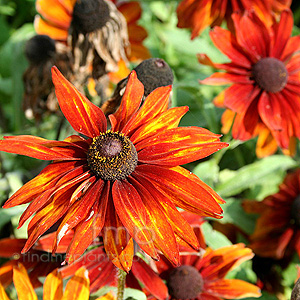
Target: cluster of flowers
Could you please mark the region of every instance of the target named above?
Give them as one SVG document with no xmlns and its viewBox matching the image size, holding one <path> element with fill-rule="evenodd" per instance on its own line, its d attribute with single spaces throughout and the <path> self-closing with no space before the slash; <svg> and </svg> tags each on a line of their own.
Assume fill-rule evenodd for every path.
<svg viewBox="0 0 300 300">
<path fill-rule="evenodd" d="M 37 9 L 40 14 L 35 21 L 36 32 L 56 40 L 55 51 L 64 44 L 64 53 L 71 57 L 68 61 L 70 73 L 62 74 L 55 65 L 51 68 L 55 94 L 62 112 L 76 133 L 60 141 L 25 135 L 4 137 L 0 142 L 0 150 L 51 162 L 35 178 L 28 182 L 8 199 L 3 208 L 29 204 L 19 220 L 19 228 L 30 219 L 28 226 L 28 239 L 5 239 L 0 241 L 0 257 L 12 258 L 0 268 L 0 299 L 9 299 L 3 289 L 13 281 L 20 299 L 38 299 L 33 289 L 41 285 L 38 277 L 47 276 L 44 285 L 44 299 L 89 299 L 89 292 L 94 292 L 105 286 L 116 286 L 118 270 L 127 272 L 126 286 L 143 291 L 149 299 L 213 300 L 258 297 L 265 283 L 252 284 L 242 280 L 225 278 L 226 274 L 254 256 L 276 259 L 291 259 L 295 249 L 300 256 L 300 169 L 288 174 L 277 193 L 261 201 L 244 201 L 244 208 L 247 212 L 260 214 L 248 248 L 242 242 L 217 249 L 208 248 L 200 228 L 206 217 L 221 219 L 224 200 L 211 188 L 191 172 L 180 166 L 206 157 L 229 145 L 220 141 L 220 135 L 198 127 L 177 127 L 189 107 L 170 107 L 171 82 L 151 88 L 138 77 L 149 68 L 135 69 L 119 86 L 120 100 L 112 113 L 107 115 L 71 83 L 72 79 L 80 86 L 90 78 L 96 80 L 114 69 L 114 65 L 129 58 L 147 58 L 149 54 L 141 43 L 147 35 L 136 23 L 140 15 L 138 2 L 120 3 L 105 0 L 83 1 L 36 0 Z M 203 80 L 201 84 L 232 84 L 213 100 L 215 105 L 226 108 L 222 118 L 224 134 L 231 131 L 234 139 L 248 140 L 258 135 L 256 151 L 258 157 L 274 154 L 279 146 L 286 154 L 295 154 L 295 140 L 300 137 L 300 36 L 291 37 L 293 17 L 289 9 L 290 1 L 230 1 L 184 0 L 177 6 L 178 27 L 191 28 L 193 40 L 209 25 L 213 27 L 210 33 L 213 44 L 232 61 L 222 64 L 212 62 L 206 54 L 198 54 L 199 62 L 225 72 L 218 72 Z M 24 78 L 34 77 L 37 65 L 45 69 L 45 62 L 33 59 L 33 64 Z M 100 24 L 94 24 L 91 13 L 96 13 L 99 6 L 103 15 Z M 123 33 L 122 13 L 126 12 L 133 12 L 127 16 L 127 30 Z M 165 69 L 166 63 L 162 60 L 154 60 L 156 67 Z M 62 56 L 51 56 L 51 64 L 62 61 Z M 71 277 L 69 281 L 63 294 L 62 279 Z M 113 292 L 98 299 L 114 299 Z M 131 46 L 131 55 L 126 52 L 127 41 Z M 228 29 L 219 27 L 224 18 Z"/>
</svg>

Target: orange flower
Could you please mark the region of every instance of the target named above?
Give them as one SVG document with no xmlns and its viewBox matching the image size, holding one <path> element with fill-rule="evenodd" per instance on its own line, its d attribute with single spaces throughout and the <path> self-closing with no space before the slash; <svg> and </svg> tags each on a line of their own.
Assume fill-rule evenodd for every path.
<svg viewBox="0 0 300 300">
<path fill-rule="evenodd" d="M 171 86 L 157 88 L 145 100 L 144 104 L 139 109 L 144 90 L 134 71 L 129 78 L 120 106 L 116 113 L 109 116 L 111 129 L 107 130 L 106 120 L 102 111 L 79 92 L 64 78 L 57 68 L 53 67 L 53 80 L 57 97 L 63 113 L 74 129 L 85 137 L 73 135 L 62 141 L 49 141 L 42 138 L 31 136 L 6 137 L 0 141 L 0 150 L 55 162 L 45 168 L 38 176 L 27 183 L 6 202 L 3 207 L 7 208 L 26 203 L 30 203 L 20 220 L 21 227 L 27 219 L 34 215 L 28 226 L 28 240 L 22 252 L 28 251 L 41 235 L 62 218 L 56 237 L 54 252 L 61 239 L 69 229 L 74 228 L 75 234 L 67 253 L 66 261 L 72 262 L 81 255 L 94 239 L 102 232 L 106 252 L 116 266 L 128 271 L 131 266 L 133 254 L 133 238 L 148 255 L 158 260 L 157 248 L 176 265 L 179 263 L 178 240 L 183 240 L 194 248 L 198 248 L 198 241 L 193 231 L 177 210 L 176 206 L 200 215 L 221 218 L 222 210 L 218 203 L 225 203 L 215 192 L 192 173 L 179 166 L 205 157 L 228 145 L 219 141 L 219 136 L 205 129 L 196 127 L 178 127 L 180 119 L 188 111 L 187 107 L 167 109 Z"/>
<path fill-rule="evenodd" d="M 64 293 L 63 290 L 63 283 L 61 275 L 56 269 L 46 277 L 43 288 L 43 300 L 63 300 L 72 299 L 89 300 L 89 280 L 85 268 L 80 268 L 76 273 L 69 281 L 66 286 Z M 19 300 L 37 300 L 38 298 L 31 283 L 28 275 L 23 265 L 19 264 L 18 266 L 14 267 L 13 274 L 13 279 L 15 287 L 17 291 L 18 297 Z M 0 300 L 10 300 L 5 292 L 4 287 L 0 284 Z M 100 300 L 101 298 L 96 299 Z"/>
<path fill-rule="evenodd" d="M 243 262 L 253 258 L 253 253 L 249 248 L 245 248 L 244 244 L 238 244 L 213 250 L 208 247 L 202 257 L 195 253 L 181 255 L 181 260 L 182 266 L 175 268 L 163 257 L 160 261 L 156 263 L 158 271 L 161 277 L 166 280 L 166 284 L 170 295 L 170 299 L 192 300 L 219 300 L 223 298 L 228 299 L 236 299 L 248 297 L 257 297 L 261 296 L 259 288 L 254 285 L 238 279 L 225 279 L 226 274 L 238 266 Z"/>
<path fill-rule="evenodd" d="M 252 11 L 241 15 L 236 13 L 232 15 L 236 32 L 235 36 L 228 31 L 216 26 L 211 33 L 211 37 L 215 45 L 233 61 L 223 64 L 215 64 L 204 54 L 198 55 L 199 63 L 227 71 L 216 73 L 201 81 L 202 84 L 210 84 L 214 85 L 233 84 L 217 97 L 216 102 L 223 102 L 219 99 L 224 98 L 224 106 L 236 113 L 232 129 L 232 134 L 235 139 L 248 140 L 257 134 L 257 126 L 263 125 L 268 128 L 272 135 L 276 140 L 278 146 L 284 149 L 289 149 L 291 138 L 300 137 L 300 129 L 298 125 L 300 121 L 300 82 L 299 78 L 300 72 L 299 64 L 300 54 L 299 55 L 300 36 L 290 37 L 293 25 L 293 18 L 290 11 L 283 11 L 279 22 L 268 28 Z"/>
<path fill-rule="evenodd" d="M 299 214 L 300 200 L 300 171 L 299 169 L 289 174 L 286 177 L 284 181 L 279 187 L 278 193 L 268 196 L 262 202 L 252 201 L 245 201 L 243 204 L 245 211 L 252 213 L 258 213 L 259 215 L 254 232 L 250 237 L 250 246 L 257 255 L 264 257 L 270 257 L 276 259 L 280 259 L 284 257 L 290 258 L 296 250 L 300 257 L 300 232 L 299 228 L 300 222 Z"/>
<path fill-rule="evenodd" d="M 68 31 L 72 21 L 73 10 L 76 0 L 36 0 L 36 8 L 41 16 L 37 15 L 34 22 L 34 26 L 37 33 L 47 35 L 53 39 L 59 41 L 66 42 L 68 37 Z M 128 2 L 110 0 L 116 5 L 118 9 L 124 16 L 127 22 L 127 26 L 129 37 L 129 41 L 131 45 L 131 51 L 128 55 L 130 60 L 141 60 L 149 58 L 150 54 L 147 48 L 142 44 L 147 35 L 147 33 L 144 28 L 137 24 L 142 12 L 140 4 L 136 1 Z"/>
<path fill-rule="evenodd" d="M 240 0 L 236 1 L 230 0 L 183 0 L 178 6 L 177 10 L 178 22 L 178 28 L 188 28 L 192 29 L 192 33 L 191 38 L 193 39 L 199 35 L 207 26 L 213 27 L 217 25 L 221 25 L 222 21 L 225 19 L 229 28 L 233 30 L 231 15 L 234 12 L 239 11 L 243 13 L 246 10 L 254 9 L 259 17 L 270 26 L 272 23 L 273 13 L 278 13 L 290 7 L 292 0 L 248 0 L 244 1 Z"/>
</svg>

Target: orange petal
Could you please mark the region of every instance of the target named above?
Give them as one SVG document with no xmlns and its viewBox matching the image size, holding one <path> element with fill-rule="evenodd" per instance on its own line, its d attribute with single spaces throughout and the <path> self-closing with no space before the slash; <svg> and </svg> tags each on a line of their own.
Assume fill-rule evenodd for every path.
<svg viewBox="0 0 300 300">
<path fill-rule="evenodd" d="M 129 77 L 128 82 L 126 86 L 126 89 L 122 98 L 121 103 L 119 108 L 114 114 L 109 116 L 112 126 L 112 131 L 120 131 L 125 126 L 128 121 L 132 116 L 138 109 L 142 100 L 144 92 L 144 87 L 142 83 L 138 80 L 136 72 L 132 71 Z"/>
<path fill-rule="evenodd" d="M 24 246 L 26 242 L 26 239 L 7 238 L 5 238 L 0 240 L 0 257 L 4 257 L 8 258 L 21 253 L 21 251 Z"/>
<path fill-rule="evenodd" d="M 150 164 L 170 166 L 176 166 L 184 164 L 204 158 L 219 150 L 228 146 L 228 144 L 219 141 L 219 135 L 212 134 L 212 133 L 205 129 L 197 127 L 180 127 L 165 131 L 147 139 L 143 140 L 135 146 L 138 152 L 139 162 Z"/>
<path fill-rule="evenodd" d="M 256 154 L 258 158 L 262 158 L 273 154 L 277 151 L 278 147 L 277 143 L 270 131 L 267 127 L 263 126 L 264 127 L 261 126 L 259 130 L 258 141 L 257 139 L 256 150 Z"/>
<path fill-rule="evenodd" d="M 145 60 L 151 57 L 151 53 L 150 52 L 145 46 L 140 43 L 131 42 L 130 48 L 130 52 L 129 57 L 130 61 L 135 62 L 133 61 Z"/>
<path fill-rule="evenodd" d="M 11 284 L 13 277 L 13 268 L 18 265 L 18 261 L 16 260 L 11 260 L 1 265 L 0 270 L 0 283 L 5 287 L 6 287 L 10 284 Z"/>
<path fill-rule="evenodd" d="M 63 295 L 63 282 L 62 278 L 61 273 L 56 270 L 58 269 L 56 269 L 46 277 L 43 288 L 43 300 L 61 300 Z"/>
<path fill-rule="evenodd" d="M 143 27 L 136 24 L 131 24 L 133 25 L 129 25 L 128 28 L 129 40 L 131 44 L 134 43 L 142 43 L 144 39 L 146 39 L 148 35 L 146 30 Z"/>
<path fill-rule="evenodd" d="M 56 0 L 37 0 L 36 3 L 36 9 L 46 20 L 60 28 L 64 29 L 68 31 L 71 21 L 71 16 L 64 6 L 62 5 L 62 1 Z"/>
<path fill-rule="evenodd" d="M 88 271 L 83 267 L 81 267 L 81 268 L 77 270 L 75 274 L 68 282 L 66 286 L 65 291 L 63 295 L 62 300 L 88 300 L 89 298 L 89 286 L 90 284 L 88 276 Z"/>
<path fill-rule="evenodd" d="M 23 265 L 19 264 L 19 266 L 18 267 L 14 267 L 13 272 L 13 280 L 15 287 L 17 291 L 18 297 L 19 300 L 38 300 L 37 296 L 35 293 L 33 288 L 26 270 Z"/>
<path fill-rule="evenodd" d="M 127 24 L 130 24 L 135 22 L 139 19 L 140 19 L 142 11 L 140 3 L 137 1 L 133 1 L 131 2 L 124 2 L 117 6 L 118 10 L 122 13 L 125 18 L 127 22 Z"/>
<path fill-rule="evenodd" d="M 2 284 L 0 282 L 0 299 L 5 300 L 10 300 L 8 297 Z"/>
<path fill-rule="evenodd" d="M 36 15 L 34 21 L 34 27 L 37 34 L 42 35 L 47 35 L 53 39 L 55 40 L 62 41 L 67 41 L 68 33 L 69 32 L 65 29 L 59 28 L 43 20 L 40 16 Z"/>
<path fill-rule="evenodd" d="M 212 293 L 213 295 L 221 297 L 227 299 L 237 299 L 251 297 L 259 297 L 261 296 L 260 289 L 256 286 L 242 280 L 236 279 L 218 279 L 220 280 L 213 281 L 209 281 L 205 284 L 205 288 L 207 292 Z"/>
<path fill-rule="evenodd" d="M 58 69 L 54 66 L 52 69 L 52 77 L 55 88 L 55 91 L 61 110 L 72 126 L 76 131 L 85 135 L 89 137 L 94 137 L 99 136 L 101 132 L 105 132 L 107 127 L 106 119 L 101 109 L 92 103 L 82 94 L 60 73 Z"/>
<path fill-rule="evenodd" d="M 171 91 L 171 86 L 164 87 L 159 87 L 149 94 L 141 108 L 132 117 L 124 127 L 122 131 L 125 135 L 130 137 L 134 131 L 140 126 L 150 121 L 160 114 L 167 110 L 169 99 L 169 95 Z"/>
</svg>

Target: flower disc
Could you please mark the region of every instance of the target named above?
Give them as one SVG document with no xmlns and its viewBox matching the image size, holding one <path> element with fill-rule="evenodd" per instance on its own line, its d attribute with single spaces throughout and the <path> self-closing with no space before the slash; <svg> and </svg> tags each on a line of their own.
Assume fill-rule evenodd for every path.
<svg viewBox="0 0 300 300">
<path fill-rule="evenodd" d="M 126 178 L 134 171 L 137 164 L 138 158 L 136 150 L 133 144 L 127 137 L 122 134 L 115 132 L 107 131 L 106 133 L 102 133 L 100 136 L 94 137 L 89 149 L 87 157 L 88 164 L 92 171 L 103 180 L 121 180 Z"/>
</svg>

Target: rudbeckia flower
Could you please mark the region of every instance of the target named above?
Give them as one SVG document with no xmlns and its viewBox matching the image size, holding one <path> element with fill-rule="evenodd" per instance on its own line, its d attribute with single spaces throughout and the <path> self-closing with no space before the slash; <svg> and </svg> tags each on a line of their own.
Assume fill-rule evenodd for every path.
<svg viewBox="0 0 300 300">
<path fill-rule="evenodd" d="M 289 8 L 291 4 L 292 0 L 248 0 L 244 1 L 240 0 L 236 1 L 230 0 L 184 0 L 179 3 L 177 10 L 178 22 L 177 26 L 180 28 L 188 28 L 192 29 L 192 33 L 191 38 L 193 39 L 199 35 L 207 26 L 213 27 L 221 24 L 224 19 L 226 20 L 228 28 L 233 29 L 231 15 L 234 12 L 238 11 L 243 12 L 246 10 L 254 9 L 258 16 L 269 25 L 271 25 L 274 13 L 278 13 L 285 9 Z"/>
<path fill-rule="evenodd" d="M 212 300 L 229 299 L 237 299 L 249 297 L 257 297 L 261 296 L 260 289 L 254 285 L 239 279 L 228 279 L 224 278 L 228 272 L 236 268 L 243 262 L 252 258 L 253 256 L 251 249 L 245 248 L 244 244 L 237 244 L 213 250 L 208 247 L 202 257 L 197 253 L 181 255 L 181 267 L 173 267 L 164 257 L 156 264 L 159 273 L 162 278 L 166 280 L 166 284 L 168 288 L 170 299 L 174 300 L 178 299 L 183 300 L 199 300 L 208 299 Z"/>
<path fill-rule="evenodd" d="M 300 231 L 299 227 L 300 223 L 300 171 L 299 169 L 287 175 L 284 181 L 279 187 L 279 191 L 275 194 L 269 196 L 260 202 L 248 200 L 243 203 L 244 209 L 250 213 L 258 213 L 259 215 L 254 232 L 250 237 L 250 246 L 255 253 L 262 257 L 268 257 L 278 259 L 291 257 L 296 250 L 300 257 Z"/>
<path fill-rule="evenodd" d="M 224 106 L 236 113 L 232 129 L 232 134 L 235 139 L 247 140 L 255 136 L 258 124 L 262 124 L 269 129 L 280 148 L 289 149 L 291 137 L 300 137 L 300 83 L 299 44 L 300 36 L 290 37 L 293 25 L 293 18 L 291 12 L 286 10 L 282 12 L 279 23 L 274 23 L 270 29 L 260 20 L 254 12 L 247 12 L 242 15 L 235 12 L 232 16 L 236 32 L 236 36 L 226 30 L 216 26 L 211 33 L 212 40 L 218 49 L 228 56 L 231 62 L 223 64 L 215 64 L 204 54 L 197 55 L 200 63 L 226 71 L 216 73 L 201 81 L 202 84 L 220 85 L 231 84 L 215 101 L 220 102 L 220 98 L 224 97 L 223 101 Z"/>
<path fill-rule="evenodd" d="M 204 216 L 221 218 L 222 210 L 218 203 L 225 203 L 214 191 L 189 171 L 179 166 L 205 157 L 228 145 L 219 141 L 220 136 L 202 128 L 194 127 L 177 127 L 181 118 L 187 111 L 188 107 L 167 108 L 171 86 L 157 88 L 146 98 L 144 104 L 140 107 L 144 89 L 133 70 L 119 108 L 109 119 L 112 127 L 107 131 L 107 123 L 103 112 L 72 86 L 61 74 L 55 66 L 52 70 L 55 89 L 61 110 L 74 129 L 83 136 L 73 135 L 62 141 L 54 141 L 32 136 L 24 136 L 7 137 L 0 141 L 0 150 L 46 160 L 54 160 L 39 175 L 27 183 L 8 200 L 3 207 L 7 208 L 26 203 L 31 203 L 20 218 L 19 227 L 30 217 L 33 216 L 28 226 L 28 239 L 22 252 L 28 251 L 41 235 L 62 218 L 54 245 L 54 252 L 61 239 L 69 229 L 75 229 L 75 234 L 67 252 L 66 262 L 71 263 L 82 254 L 94 239 L 102 232 L 106 252 L 116 266 L 125 270 L 130 269 L 134 252 L 133 239 L 138 243 L 141 249 L 155 259 L 159 258 L 156 247 L 177 266 L 179 262 L 178 240 L 183 240 L 194 248 L 198 248 L 198 241 L 191 227 L 180 214 L 176 207 Z"/>
<path fill-rule="evenodd" d="M 89 281 L 87 271 L 84 267 L 79 269 L 76 273 L 68 282 L 65 288 L 65 291 L 63 291 L 63 283 L 61 274 L 56 269 L 46 277 L 43 288 L 43 300 L 55 300 L 72 299 L 89 300 Z M 32 300 L 39 300 L 30 281 L 30 279 L 23 265 L 19 264 L 18 266 L 14 267 L 13 274 L 13 281 L 18 295 L 18 299 L 21 300 L 29 299 Z M 0 300 L 10 300 L 5 292 L 4 288 L 0 283 Z M 101 298 L 95 299 L 100 300 Z"/>
</svg>

